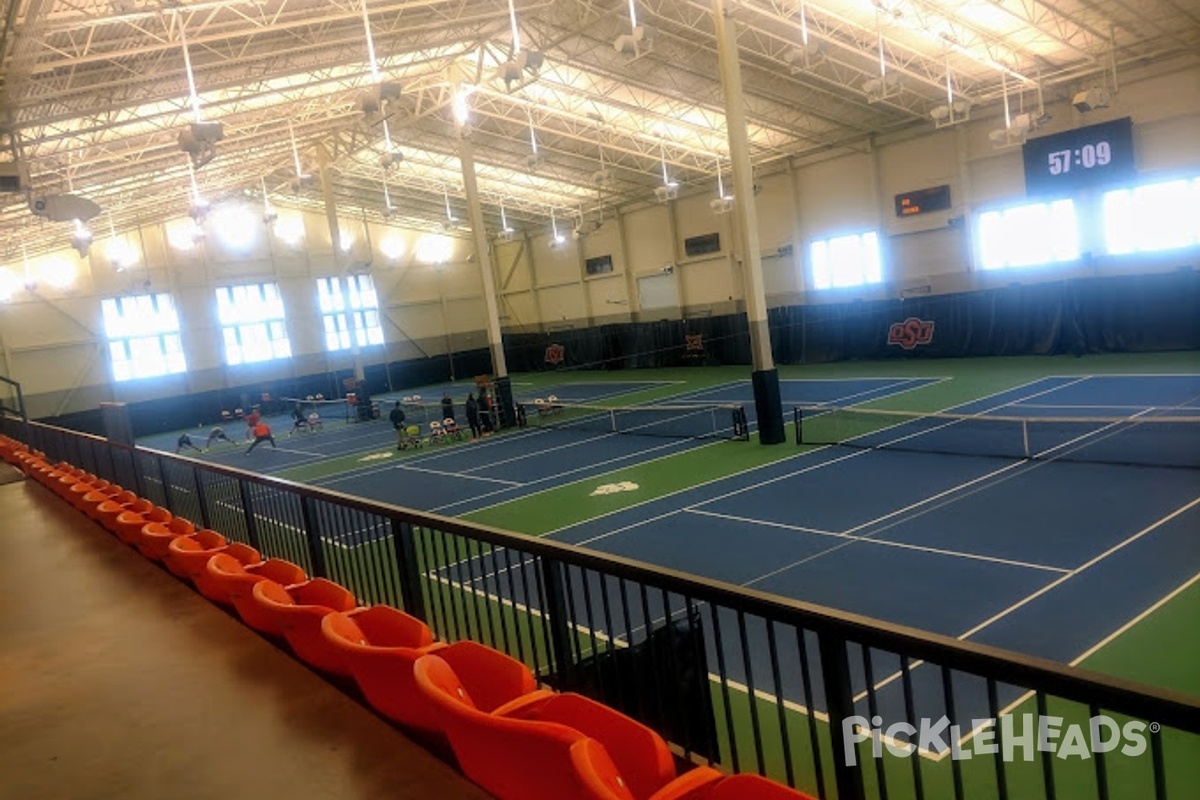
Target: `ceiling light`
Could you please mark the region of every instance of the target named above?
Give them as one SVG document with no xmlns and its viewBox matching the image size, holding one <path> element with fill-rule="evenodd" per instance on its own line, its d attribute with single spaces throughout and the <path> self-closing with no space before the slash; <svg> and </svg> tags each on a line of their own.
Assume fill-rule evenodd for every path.
<svg viewBox="0 0 1200 800">
<path fill-rule="evenodd" d="M 71 244 L 73 248 L 77 250 L 81 258 L 87 257 L 89 249 L 93 239 L 92 233 L 84 225 L 80 220 L 74 220 L 74 231 L 71 238 Z"/>
<path fill-rule="evenodd" d="M 395 261 L 402 257 L 405 251 L 406 247 L 404 239 L 394 233 L 384 238 L 380 245 L 380 251 L 387 259 Z"/>
<path fill-rule="evenodd" d="M 55 258 L 44 263 L 39 272 L 41 281 L 56 289 L 66 289 L 74 282 L 77 272 L 76 267 L 65 259 Z"/>
<path fill-rule="evenodd" d="M 14 293 L 19 290 L 21 286 L 21 282 L 17 275 L 10 270 L 6 269 L 0 269 L 0 302 L 6 302 L 10 301 Z"/>
</svg>

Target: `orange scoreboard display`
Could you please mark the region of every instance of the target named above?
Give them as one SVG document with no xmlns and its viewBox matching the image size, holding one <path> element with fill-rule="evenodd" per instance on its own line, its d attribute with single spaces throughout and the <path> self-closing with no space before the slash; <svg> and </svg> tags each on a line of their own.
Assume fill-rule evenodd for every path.
<svg viewBox="0 0 1200 800">
<path fill-rule="evenodd" d="M 935 187 L 907 192 L 895 195 L 895 205 L 896 215 L 901 218 L 929 212 L 949 210 L 951 207 L 950 188 L 948 184 Z"/>
</svg>

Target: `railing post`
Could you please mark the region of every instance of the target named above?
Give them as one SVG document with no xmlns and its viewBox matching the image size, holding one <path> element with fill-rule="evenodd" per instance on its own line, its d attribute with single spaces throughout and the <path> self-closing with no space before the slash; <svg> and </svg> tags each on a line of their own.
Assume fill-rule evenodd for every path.
<svg viewBox="0 0 1200 800">
<path fill-rule="evenodd" d="M 171 496 L 171 492 L 167 482 L 162 458 L 154 457 L 158 468 L 158 475 L 160 483 L 162 487 L 165 508 L 174 515 L 175 509 Z"/>
<path fill-rule="evenodd" d="M 574 670 L 571 643 L 572 632 L 567 608 L 566 595 L 567 589 L 564 578 L 563 565 L 557 561 L 541 557 L 539 561 L 539 569 L 545 590 L 547 607 L 543 612 L 549 621 L 550 635 L 549 645 L 554 666 L 553 675 L 560 688 L 571 687 Z"/>
<path fill-rule="evenodd" d="M 138 496 L 142 498 L 146 498 L 145 487 L 139 458 L 136 450 L 127 450 L 128 455 L 135 485 L 135 491 Z"/>
<path fill-rule="evenodd" d="M 308 542 L 312 567 L 314 576 L 327 578 L 329 574 L 325 554 L 319 533 L 316 529 L 315 520 L 312 505 L 314 501 L 310 497 L 304 496 L 301 498 L 301 510 L 304 530 Z"/>
<path fill-rule="evenodd" d="M 422 578 L 414 532 L 412 524 L 394 517 L 389 520 L 391 531 L 402 600 L 405 612 L 423 621 L 428 622 L 425 600 L 421 584 Z"/>
<path fill-rule="evenodd" d="M 248 538 L 250 546 L 261 552 L 257 523 L 253 510 L 249 489 L 249 483 L 239 479 L 238 483 L 241 500 Z M 207 518 L 207 510 L 203 515 Z"/>
<path fill-rule="evenodd" d="M 834 771 L 839 800 L 865 800 L 862 772 L 857 759 L 853 765 L 846 763 L 846 748 L 856 746 L 847 740 L 842 727 L 842 721 L 854 716 L 853 691 L 851 681 L 846 639 L 822 630 L 818 635 L 822 676 L 824 683 L 828 713 Z"/>
<path fill-rule="evenodd" d="M 193 483 L 197 496 L 199 508 L 201 527 L 208 529 L 211 528 L 211 520 L 208 508 L 206 490 L 198 468 L 192 467 Z M 257 534 L 256 530 L 252 535 L 248 530 L 248 537 L 252 546 L 256 549 L 260 549 L 257 545 Z"/>
</svg>

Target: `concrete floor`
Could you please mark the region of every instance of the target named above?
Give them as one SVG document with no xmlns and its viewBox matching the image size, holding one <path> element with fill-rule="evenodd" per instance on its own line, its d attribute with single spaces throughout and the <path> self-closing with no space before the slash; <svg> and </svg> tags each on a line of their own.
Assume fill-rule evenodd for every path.
<svg viewBox="0 0 1200 800">
<path fill-rule="evenodd" d="M 8 798 L 192 800 L 414 798 L 482 800 L 488 796 L 452 769 L 341 692 L 32 481 L 0 482 L 0 796 Z"/>
</svg>

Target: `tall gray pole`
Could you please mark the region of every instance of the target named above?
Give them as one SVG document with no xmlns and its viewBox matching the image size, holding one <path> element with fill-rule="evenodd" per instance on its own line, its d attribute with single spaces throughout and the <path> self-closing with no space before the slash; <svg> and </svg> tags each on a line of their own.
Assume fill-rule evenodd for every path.
<svg viewBox="0 0 1200 800">
<path fill-rule="evenodd" d="M 330 232 L 334 264 L 338 267 L 338 275 L 348 284 L 350 274 L 341 250 L 341 235 L 334 194 L 332 178 L 330 173 L 331 159 L 328 152 L 323 144 L 318 144 L 316 148 L 322 194 L 328 227 Z M 351 352 L 353 364 L 353 374 L 356 382 L 361 384 L 365 379 L 365 372 L 360 348 L 356 336 L 351 339 Z"/>
<path fill-rule="evenodd" d="M 459 125 L 457 129 L 458 149 L 465 190 L 469 220 L 476 252 L 476 257 L 481 270 L 486 314 L 487 332 L 492 361 L 495 390 L 494 398 L 501 427 L 509 427 L 515 422 L 511 385 L 508 375 L 499 320 L 499 311 L 491 255 L 479 197 L 473 155 L 473 146 Z"/>
<path fill-rule="evenodd" d="M 776 444 L 785 441 L 784 424 L 778 377 L 771 349 L 753 184 L 735 29 L 734 24 L 725 14 L 724 0 L 713 0 L 713 12 L 725 106 L 737 219 L 742 234 L 744 291 L 753 362 L 752 380 L 760 444 Z"/>
</svg>

